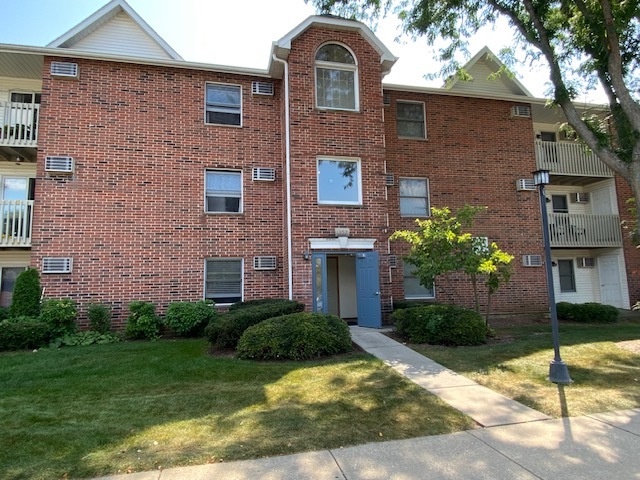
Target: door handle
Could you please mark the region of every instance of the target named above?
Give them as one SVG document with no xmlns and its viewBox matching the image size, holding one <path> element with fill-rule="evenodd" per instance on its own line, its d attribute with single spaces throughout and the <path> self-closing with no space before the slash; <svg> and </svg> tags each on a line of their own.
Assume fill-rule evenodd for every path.
<svg viewBox="0 0 640 480">
<path fill-rule="evenodd" d="M 378 295 L 380 295 L 380 293 L 381 292 L 377 291 L 373 294 Z"/>
</svg>

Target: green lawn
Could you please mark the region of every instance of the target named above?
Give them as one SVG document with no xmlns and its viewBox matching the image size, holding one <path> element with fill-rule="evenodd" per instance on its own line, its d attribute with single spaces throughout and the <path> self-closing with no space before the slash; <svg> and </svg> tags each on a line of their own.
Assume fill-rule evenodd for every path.
<svg viewBox="0 0 640 480">
<path fill-rule="evenodd" d="M 89 477 L 112 473 L 276 455 L 376 441 L 446 433 L 473 428 L 472 421 L 398 375 L 369 355 L 354 354 L 327 361 L 262 363 L 212 357 L 204 340 L 137 342 L 0 354 L 0 477 L 4 479 L 52 479 L 64 477 Z"/>
<path fill-rule="evenodd" d="M 640 354 L 631 352 L 618 346 L 616 342 L 640 339 L 640 323 L 590 324 L 560 324 L 560 349 L 562 358 L 567 364 L 573 383 L 562 388 L 548 381 L 549 363 L 553 358 L 553 345 L 550 325 L 540 325 L 506 328 L 497 328 L 497 339 L 484 346 L 451 348 L 420 345 L 411 345 L 415 350 L 455 371 L 511 398 L 554 417 L 567 416 L 577 416 L 591 413 L 640 407 Z"/>
</svg>

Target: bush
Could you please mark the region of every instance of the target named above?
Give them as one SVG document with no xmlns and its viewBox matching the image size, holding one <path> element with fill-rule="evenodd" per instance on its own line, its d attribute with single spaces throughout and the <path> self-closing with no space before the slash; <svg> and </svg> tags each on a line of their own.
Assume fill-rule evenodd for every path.
<svg viewBox="0 0 640 480">
<path fill-rule="evenodd" d="M 9 318 L 9 309 L 4 307 L 0 307 L 0 321 L 7 320 L 5 319 Z"/>
<path fill-rule="evenodd" d="M 414 343 L 426 343 L 451 346 L 474 345 L 486 343 L 487 328 L 481 316 L 477 312 L 453 305 L 429 305 L 425 306 L 398 310 L 392 313 L 391 317 L 398 333 Z"/>
<path fill-rule="evenodd" d="M 52 337 L 54 338 L 68 334 L 75 333 L 78 329 L 76 321 L 77 315 L 76 303 L 70 299 L 48 299 L 43 302 L 39 319 L 49 325 Z"/>
<path fill-rule="evenodd" d="M 229 306 L 229 311 L 232 311 L 241 309 L 270 304 L 282 302 L 287 302 L 290 300 L 284 299 L 263 298 L 265 299 L 259 299 L 251 300 L 247 301 L 237 302 Z"/>
<path fill-rule="evenodd" d="M 240 338 L 246 329 L 267 319 L 293 313 L 304 311 L 304 305 L 296 301 L 282 300 L 277 300 L 233 310 L 217 316 L 205 329 L 205 334 L 214 347 L 223 349 L 230 348 L 235 348 Z"/>
<path fill-rule="evenodd" d="M 59 348 L 63 346 L 83 346 L 97 344 L 105 344 L 118 342 L 122 339 L 117 335 L 112 333 L 103 333 L 90 330 L 67 335 L 54 339 L 50 344 L 50 348 Z"/>
<path fill-rule="evenodd" d="M 584 323 L 612 323 L 618 321 L 619 310 L 613 306 L 596 303 L 575 304 L 567 302 L 560 302 L 556 304 L 558 319 Z"/>
<path fill-rule="evenodd" d="M 43 322 L 37 321 L 2 321 L 0 324 L 0 351 L 4 351 L 39 348 L 47 344 L 51 337 L 49 325 Z"/>
<path fill-rule="evenodd" d="M 237 351 L 238 357 L 248 359 L 273 360 L 304 360 L 347 352 L 352 349 L 351 337 L 346 322 L 337 316 L 302 312 L 272 318 L 250 327 L 246 330 L 238 342 Z"/>
<path fill-rule="evenodd" d="M 10 317 L 27 316 L 32 316 L 37 317 L 40 313 L 41 288 L 40 285 L 39 272 L 35 269 L 29 268 L 19 274 L 16 279 L 9 314 Z"/>
<path fill-rule="evenodd" d="M 187 302 L 175 302 L 170 304 L 168 308 L 165 320 L 165 324 L 170 327 L 177 336 L 185 337 L 186 336 L 202 336 L 207 325 L 216 318 L 217 313 L 214 302 L 209 301 L 200 301 L 195 303 Z"/>
<path fill-rule="evenodd" d="M 127 320 L 127 325 L 125 329 L 125 334 L 127 338 L 136 339 L 156 339 L 159 337 L 160 325 L 160 319 L 155 313 L 155 306 L 149 302 L 139 301 L 134 301 L 129 304 L 129 308 L 130 314 Z"/>
<path fill-rule="evenodd" d="M 110 333 L 111 328 L 111 313 L 109 307 L 105 305 L 92 303 L 87 306 L 87 315 L 91 330 L 104 334 Z"/>
</svg>

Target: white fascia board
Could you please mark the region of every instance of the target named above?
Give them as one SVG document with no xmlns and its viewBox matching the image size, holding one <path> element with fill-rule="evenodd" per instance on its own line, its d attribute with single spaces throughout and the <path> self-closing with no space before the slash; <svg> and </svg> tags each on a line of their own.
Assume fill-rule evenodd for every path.
<svg viewBox="0 0 640 480">
<path fill-rule="evenodd" d="M 347 238 L 345 243 L 338 238 L 309 238 L 310 250 L 372 250 L 377 239 L 351 238 Z"/>
</svg>

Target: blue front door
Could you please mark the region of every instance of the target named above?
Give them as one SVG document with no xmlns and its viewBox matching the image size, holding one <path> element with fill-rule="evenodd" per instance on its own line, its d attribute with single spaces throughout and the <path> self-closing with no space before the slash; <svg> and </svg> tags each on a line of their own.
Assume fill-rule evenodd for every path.
<svg viewBox="0 0 640 480">
<path fill-rule="evenodd" d="M 374 251 L 362 252 L 356 254 L 356 277 L 358 320 L 358 326 L 374 328 L 381 328 L 381 306 L 380 297 L 379 274 L 378 253 Z"/>
</svg>

